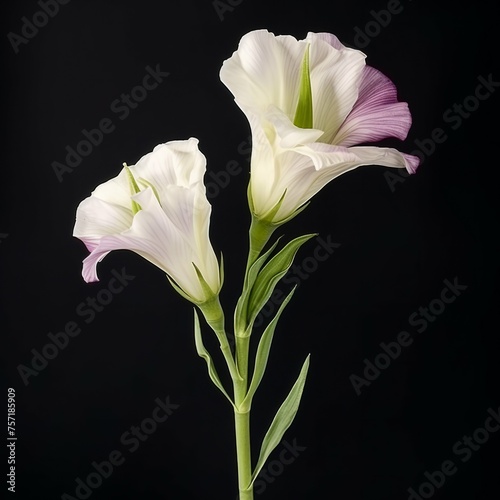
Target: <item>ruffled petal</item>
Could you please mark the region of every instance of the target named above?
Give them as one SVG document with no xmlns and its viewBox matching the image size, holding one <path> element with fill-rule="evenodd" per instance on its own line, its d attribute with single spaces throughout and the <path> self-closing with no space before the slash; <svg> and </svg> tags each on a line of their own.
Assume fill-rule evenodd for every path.
<svg viewBox="0 0 500 500">
<path fill-rule="evenodd" d="M 286 194 L 279 210 L 274 217 L 275 221 L 284 220 L 309 200 L 332 180 L 341 175 L 360 166 L 375 165 L 397 168 L 406 168 L 410 173 L 414 173 L 419 161 L 417 157 L 405 154 L 391 148 L 363 147 L 357 147 L 347 148 L 319 143 L 314 143 L 283 152 L 276 157 L 276 161 L 280 164 L 282 174 L 276 191 L 282 194 L 286 190 Z"/>
<path fill-rule="evenodd" d="M 104 236 L 111 234 L 119 234 L 128 229 L 132 225 L 133 216 L 131 208 L 125 208 L 120 205 L 110 203 L 94 196 L 92 196 L 82 201 L 77 209 L 75 227 L 74 225 L 73 235 L 83 241 L 91 252 L 98 244 L 100 239 Z M 131 207 L 132 200 L 129 193 L 128 202 L 128 206 Z M 116 198 L 111 197 L 115 202 Z"/>
<path fill-rule="evenodd" d="M 405 139 L 412 122 L 407 103 L 397 101 L 397 89 L 393 82 L 379 71 L 367 65 L 364 70 L 360 86 L 358 100 L 340 128 L 332 142 L 346 147 L 361 143 L 374 142 L 391 136 L 401 140 Z"/>
<path fill-rule="evenodd" d="M 183 290 L 195 299 L 200 300 L 204 299 L 204 294 L 192 264 L 193 262 L 202 268 L 203 264 L 196 255 L 186 235 L 181 233 L 171 222 L 162 209 L 151 188 L 147 188 L 133 197 L 140 204 L 142 209 L 135 216 L 131 227 L 122 234 L 109 235 L 101 238 L 98 245 L 83 262 L 83 276 L 86 282 L 98 280 L 96 266 L 111 250 L 132 250 L 166 272 Z M 214 277 L 204 275 L 207 282 L 217 290 L 218 282 L 218 273 L 216 272 Z"/>
<path fill-rule="evenodd" d="M 162 204 L 168 197 L 166 191 L 170 185 L 189 189 L 200 187 L 204 189 L 203 180 L 206 167 L 206 160 L 203 154 L 198 149 L 198 139 L 191 138 L 185 141 L 173 141 L 155 146 L 153 151 L 144 156 L 134 165 L 129 168 L 137 182 L 141 185 L 141 179 L 145 180 L 155 188 Z"/>
<path fill-rule="evenodd" d="M 244 35 L 239 44 L 238 49 L 229 59 L 224 62 L 220 72 L 220 79 L 233 94 L 237 103 L 244 112 L 251 111 L 257 113 L 265 113 L 270 104 L 276 106 L 293 119 L 297 102 L 302 60 L 307 44 L 303 41 L 299 42 L 292 36 L 276 36 L 266 30 L 257 30 Z"/>
<path fill-rule="evenodd" d="M 132 194 L 128 177 L 126 171 L 122 168 L 117 176 L 97 186 L 91 194 L 91 196 L 102 200 L 110 204 L 118 206 L 131 211 L 131 194 Z"/>
<path fill-rule="evenodd" d="M 285 149 L 317 141 L 323 134 L 323 130 L 313 129 L 306 129 L 295 126 L 289 118 L 278 108 L 274 106 L 270 106 L 268 112 L 265 116 L 265 119 L 273 125 L 279 138 L 279 146 Z"/>
<path fill-rule="evenodd" d="M 400 152 L 393 148 L 384 148 L 365 146 L 360 146 L 358 147 L 351 147 L 347 149 L 358 158 L 354 167 L 354 168 L 365 165 L 374 165 L 398 168 L 404 168 L 411 174 L 415 173 L 420 162 L 419 158 L 415 156 Z"/>
<path fill-rule="evenodd" d="M 329 33 L 323 32 L 319 33 L 309 32 L 307 36 L 306 40 L 321 40 L 326 43 L 338 50 L 343 50 L 348 48 L 342 44 L 338 38 L 334 35 Z"/>
<path fill-rule="evenodd" d="M 346 48 L 338 49 L 331 45 L 332 40 L 325 41 L 325 36 L 320 36 L 310 33 L 307 39 L 310 44 L 310 73 L 313 102 L 313 127 L 325 131 L 320 142 L 332 143 L 336 133 L 352 109 L 358 97 L 358 92 L 362 74 L 365 66 L 365 54 L 358 50 Z"/>
</svg>

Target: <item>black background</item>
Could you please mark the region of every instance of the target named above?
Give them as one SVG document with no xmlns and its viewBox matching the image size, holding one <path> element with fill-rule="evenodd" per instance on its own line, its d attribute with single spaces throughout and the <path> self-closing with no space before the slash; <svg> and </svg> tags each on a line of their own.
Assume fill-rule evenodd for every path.
<svg viewBox="0 0 500 500">
<path fill-rule="evenodd" d="M 242 169 L 213 199 L 212 242 L 226 261 L 226 283 L 221 296 L 229 318 L 238 294 L 245 258 L 248 218 L 245 193 L 248 176 L 248 124 L 217 76 L 222 62 L 233 53 L 242 35 L 257 27 L 302 38 L 310 31 L 334 32 L 346 45 L 355 46 L 356 28 L 363 31 L 375 12 L 388 8 L 385 0 L 300 3 L 243 0 L 219 15 L 210 1 L 72 1 L 15 53 L 6 34 L 21 32 L 23 15 L 31 19 L 40 8 L 35 1 L 8 2 L 3 13 L 3 102 L 4 132 L 0 255 L 2 317 L 5 414 L 8 387 L 15 388 L 17 404 L 16 499 L 58 499 L 65 493 L 75 496 L 76 478 L 86 479 L 93 461 L 106 461 L 113 450 L 121 451 L 126 460 L 92 494 L 91 499 L 236 498 L 232 418 L 230 407 L 208 380 L 205 364 L 194 352 L 191 306 L 173 291 L 159 270 L 130 252 L 113 252 L 99 266 L 100 283 L 85 285 L 79 272 L 87 250 L 71 235 L 77 206 L 98 184 L 117 174 L 124 160 L 131 165 L 160 142 L 197 136 L 211 172 L 221 172 L 234 160 Z M 409 103 L 414 122 L 406 142 L 384 142 L 410 153 L 439 126 L 448 136 L 425 160 L 416 175 L 390 187 L 382 167 L 364 167 L 336 179 L 317 196 L 306 211 L 282 229 L 287 238 L 314 231 L 341 246 L 301 283 L 277 330 L 270 364 L 252 411 L 255 453 L 272 416 L 291 386 L 307 353 L 311 353 L 311 366 L 299 413 L 284 438 L 306 448 L 256 498 L 407 500 L 409 487 L 416 488 L 448 458 L 459 468 L 432 497 L 438 499 L 492 499 L 498 495 L 499 436 L 494 434 L 465 464 L 452 452 L 453 444 L 485 424 L 488 409 L 500 407 L 496 314 L 498 298 L 498 210 L 497 195 L 498 91 L 485 100 L 454 130 L 443 118 L 447 110 L 474 94 L 480 76 L 498 81 L 496 16 L 493 2 L 474 2 L 455 9 L 406 0 L 401 11 L 363 47 L 368 63 L 386 73 L 397 85 L 400 99 Z M 358 397 L 348 377 L 363 374 L 363 359 L 375 360 L 381 342 L 392 342 L 401 330 L 410 332 L 415 341 Z M 110 118 L 117 127 L 60 183 L 50 164 L 64 161 L 66 145 L 77 147 L 83 129 L 95 128 L 102 118 Z M 23 384 L 18 365 L 31 366 L 32 348 L 41 351 L 49 341 L 47 334 L 60 332 L 69 321 L 77 321 L 83 331 L 42 370 Z M 109 109 L 112 102 L 141 82 L 149 64 L 171 74 L 123 121 Z M 123 433 L 152 415 L 157 396 L 181 406 L 132 454 L 119 440 Z M 114 270 L 123 269 L 136 278 L 88 324 L 77 313 L 78 305 L 108 285 Z M 407 318 L 439 296 L 447 279 L 468 286 L 420 335 Z M 301 249 L 296 263 L 314 254 L 314 240 Z M 218 363 L 217 345 L 206 330 L 206 343 Z M 269 460 L 279 460 L 279 449 Z"/>
</svg>

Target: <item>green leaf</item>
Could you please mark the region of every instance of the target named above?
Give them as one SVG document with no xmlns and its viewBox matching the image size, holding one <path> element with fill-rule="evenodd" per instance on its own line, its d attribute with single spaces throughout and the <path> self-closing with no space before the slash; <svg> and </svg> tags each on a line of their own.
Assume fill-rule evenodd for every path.
<svg viewBox="0 0 500 500">
<path fill-rule="evenodd" d="M 233 406 L 235 408 L 234 402 L 232 400 L 225 390 L 220 380 L 210 355 L 203 344 L 200 325 L 199 318 L 196 309 L 194 311 L 194 319 L 195 341 L 196 348 L 198 355 L 204 359 L 207 363 L 208 373 L 210 378 L 217 388 L 223 393 Z"/>
<path fill-rule="evenodd" d="M 277 283 L 286 273 L 292 264 L 295 256 L 299 248 L 312 237 L 317 236 L 317 233 L 297 237 L 290 242 L 277 254 L 270 260 L 260 272 L 252 288 L 249 300 L 247 316 L 249 325 L 252 325 L 260 311 L 268 301 Z"/>
<path fill-rule="evenodd" d="M 250 407 L 252 399 L 262 379 L 267 365 L 268 360 L 275 329 L 282 312 L 292 297 L 296 289 L 296 285 L 282 303 L 277 313 L 273 319 L 269 324 L 262 335 L 257 350 L 255 360 L 255 364 L 251 382 L 248 392 L 242 404 L 245 408 L 248 404 L 249 409 Z"/>
<path fill-rule="evenodd" d="M 281 237 L 271 246 L 271 248 L 267 251 L 252 264 L 249 270 L 245 280 L 241 297 L 238 300 L 235 312 L 235 332 L 244 332 L 247 327 L 247 316 L 248 302 L 252 288 L 258 276 L 259 272 L 269 256 L 275 249 Z"/>
<path fill-rule="evenodd" d="M 309 44 L 308 44 L 305 51 L 301 67 L 301 77 L 299 87 L 299 96 L 294 121 L 294 125 L 301 128 L 308 129 L 313 128 L 313 105 L 309 61 Z"/>
<path fill-rule="evenodd" d="M 269 456 L 276 446 L 280 443 L 285 432 L 290 426 L 298 410 L 309 366 L 310 355 L 308 355 L 303 365 L 298 378 L 287 397 L 279 409 L 266 434 L 263 440 L 258 461 L 252 476 L 252 485 Z"/>
</svg>

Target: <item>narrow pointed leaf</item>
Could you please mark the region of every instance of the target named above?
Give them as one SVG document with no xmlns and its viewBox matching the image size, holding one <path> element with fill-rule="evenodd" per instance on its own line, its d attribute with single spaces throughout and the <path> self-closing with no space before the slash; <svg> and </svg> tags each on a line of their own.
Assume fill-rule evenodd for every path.
<svg viewBox="0 0 500 500">
<path fill-rule="evenodd" d="M 203 344 L 200 325 L 199 318 L 196 310 L 194 310 L 194 319 L 195 341 L 196 348 L 198 355 L 204 359 L 207 363 L 208 373 L 210 378 L 215 385 L 226 397 L 235 408 L 235 406 L 232 400 L 224 388 L 220 380 L 210 355 Z"/>
<path fill-rule="evenodd" d="M 260 272 L 252 289 L 248 305 L 248 321 L 250 325 L 254 322 L 257 316 L 269 299 L 277 283 L 286 273 L 292 264 L 295 256 L 299 248 L 306 242 L 318 234 L 310 234 L 296 238 L 290 242 L 277 254 L 270 260 Z"/>
<path fill-rule="evenodd" d="M 310 355 L 308 355 L 303 365 L 298 378 L 287 397 L 279 409 L 270 427 L 263 440 L 260 453 L 259 458 L 252 476 L 252 485 L 269 456 L 276 446 L 280 443 L 285 432 L 290 426 L 298 410 L 309 366 Z"/>
<path fill-rule="evenodd" d="M 236 332 L 242 332 L 246 330 L 248 317 L 247 316 L 248 301 L 253 286 L 260 270 L 269 256 L 275 250 L 280 238 L 268 250 L 253 263 L 249 270 L 246 278 L 241 296 L 238 301 L 235 312 L 235 328 Z"/>
<path fill-rule="evenodd" d="M 275 329 L 282 312 L 292 297 L 296 289 L 296 285 L 282 303 L 277 313 L 265 330 L 260 339 L 255 359 L 255 365 L 250 386 L 247 394 L 243 403 L 243 407 L 250 403 L 263 377 L 267 364 Z"/>
</svg>

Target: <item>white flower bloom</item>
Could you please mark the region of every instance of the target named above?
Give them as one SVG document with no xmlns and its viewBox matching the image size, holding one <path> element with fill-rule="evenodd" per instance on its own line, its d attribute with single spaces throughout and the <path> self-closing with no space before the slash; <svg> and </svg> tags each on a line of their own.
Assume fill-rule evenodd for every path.
<svg viewBox="0 0 500 500">
<path fill-rule="evenodd" d="M 418 158 L 393 149 L 353 145 L 372 142 L 388 137 L 405 138 L 411 124 L 411 116 L 406 103 L 398 102 L 396 88 L 390 80 L 377 70 L 365 65 L 365 54 L 357 50 L 344 47 L 334 35 L 309 33 L 306 39 L 299 41 L 290 36 L 277 36 L 265 30 L 249 32 L 241 39 L 238 50 L 223 64 L 220 75 L 222 81 L 234 95 L 236 102 L 248 118 L 251 127 L 253 143 L 250 184 L 250 202 L 254 215 L 259 219 L 278 224 L 290 218 L 316 193 L 330 181 L 343 173 L 362 165 L 379 165 L 406 169 L 411 173 L 415 172 L 419 162 Z"/>
<path fill-rule="evenodd" d="M 192 302 L 203 303 L 219 293 L 221 286 L 221 279 L 218 262 L 209 239 L 209 226 L 211 207 L 206 197 L 203 179 L 206 168 L 206 160 L 198 148 L 198 139 L 191 138 L 185 141 L 173 141 L 156 146 L 153 151 L 140 159 L 136 165 L 124 168 L 118 176 L 98 186 L 78 207 L 73 235 L 83 241 L 91 253 L 83 262 L 83 276 L 86 282 L 98 281 L 96 266 L 110 251 L 120 249 L 132 250 L 162 269 L 174 283 Z M 202 277 L 200 281 L 196 267 Z"/>
</svg>

